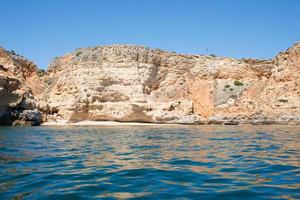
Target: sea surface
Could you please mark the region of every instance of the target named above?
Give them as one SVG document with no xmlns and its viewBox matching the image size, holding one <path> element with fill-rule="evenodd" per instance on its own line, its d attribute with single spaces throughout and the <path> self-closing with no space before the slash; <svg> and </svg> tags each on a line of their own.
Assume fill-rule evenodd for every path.
<svg viewBox="0 0 300 200">
<path fill-rule="evenodd" d="M 51 200 L 102 199 L 244 199 L 300 199 L 300 126 L 193 126 L 129 126 L 79 126 L 19 127 L 0 127 L 0 199 L 47 199 Z"/>
</svg>

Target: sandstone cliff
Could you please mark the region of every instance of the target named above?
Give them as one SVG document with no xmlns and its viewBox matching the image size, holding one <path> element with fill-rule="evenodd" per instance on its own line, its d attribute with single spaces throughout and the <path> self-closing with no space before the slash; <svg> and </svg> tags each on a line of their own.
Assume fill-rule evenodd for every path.
<svg viewBox="0 0 300 200">
<path fill-rule="evenodd" d="M 41 122 L 41 113 L 37 109 L 38 107 L 33 95 L 42 92 L 42 85 L 37 74 L 37 70 L 35 65 L 21 56 L 17 55 L 13 52 L 8 51 L 0 47 L 0 125 L 39 125 Z"/>
<path fill-rule="evenodd" d="M 43 78 L 45 85 L 45 90 L 37 95 L 40 110 L 44 113 L 44 118 L 49 121 L 61 119 L 71 121 L 96 120 L 130 121 L 168 123 L 193 123 L 197 124 L 208 123 L 233 124 L 244 123 L 274 123 L 287 124 L 300 123 L 300 42 L 291 48 L 270 60 L 242 59 L 241 60 L 211 56 L 193 55 L 185 55 L 137 46 L 125 45 L 117 45 L 88 48 L 82 48 L 61 57 L 55 58 L 51 64 L 47 73 Z"/>
</svg>

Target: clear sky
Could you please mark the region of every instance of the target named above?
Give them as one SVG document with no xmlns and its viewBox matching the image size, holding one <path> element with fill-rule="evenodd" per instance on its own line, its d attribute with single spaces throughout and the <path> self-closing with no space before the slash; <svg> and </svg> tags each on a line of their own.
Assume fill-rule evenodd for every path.
<svg viewBox="0 0 300 200">
<path fill-rule="evenodd" d="M 59 56 L 80 47 L 113 44 L 135 44 L 184 53 L 205 54 L 207 46 L 210 54 L 239 58 L 245 57 L 266 58 L 271 58 L 280 51 L 284 50 L 300 39 L 300 0 L 161 0 L 0 0 L 0 46 L 17 52 L 35 62 L 41 68 L 47 68 L 48 64 L 55 56 Z"/>
</svg>

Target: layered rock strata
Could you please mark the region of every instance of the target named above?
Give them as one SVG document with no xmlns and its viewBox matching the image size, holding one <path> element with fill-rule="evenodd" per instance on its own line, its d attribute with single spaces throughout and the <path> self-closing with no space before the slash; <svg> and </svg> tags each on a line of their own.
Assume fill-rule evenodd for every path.
<svg viewBox="0 0 300 200">
<path fill-rule="evenodd" d="M 103 120 L 165 123 L 201 124 L 205 123 L 230 124 L 248 123 L 259 124 L 273 123 L 282 124 L 296 124 L 300 122 L 300 43 L 296 43 L 293 47 L 270 60 L 238 59 L 198 55 L 185 55 L 137 46 L 125 45 L 117 45 L 88 48 L 82 48 L 53 60 L 46 75 L 42 78 L 45 85 L 45 91 L 36 94 L 40 111 L 44 113 L 45 121 L 65 120 L 74 122 L 85 120 L 99 121 Z"/>
</svg>

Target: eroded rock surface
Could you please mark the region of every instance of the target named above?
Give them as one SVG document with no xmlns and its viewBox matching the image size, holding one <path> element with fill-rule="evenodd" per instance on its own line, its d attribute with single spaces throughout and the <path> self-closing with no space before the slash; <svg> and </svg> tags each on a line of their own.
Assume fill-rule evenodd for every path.
<svg viewBox="0 0 300 200">
<path fill-rule="evenodd" d="M 40 80 L 37 74 L 37 69 L 35 65 L 31 62 L 21 56 L 17 55 L 13 52 L 8 51 L 0 47 L 0 125 L 39 125 L 41 122 L 41 113 L 37 110 L 38 106 L 37 102 L 35 100 L 33 95 L 42 92 L 43 85 Z"/>
<path fill-rule="evenodd" d="M 89 120 L 102 120 L 171 123 L 190 123 L 194 124 L 211 123 L 231 124 L 246 123 L 252 123 L 256 124 L 267 123 L 291 124 L 300 122 L 300 44 L 298 43 L 291 48 L 270 60 L 243 59 L 239 60 L 235 59 L 210 56 L 192 55 L 185 55 L 167 52 L 161 50 L 129 45 L 118 45 L 78 49 L 73 52 L 53 60 L 47 73 L 43 78 L 45 85 L 45 90 L 37 95 L 39 102 L 39 108 L 44 114 L 44 118 L 49 121 L 62 120 L 74 121 Z"/>
</svg>

